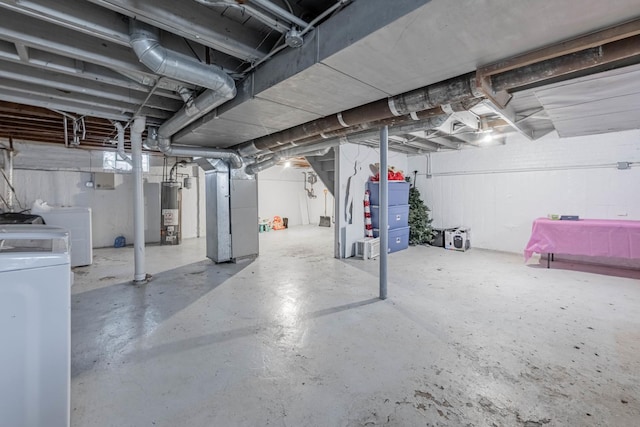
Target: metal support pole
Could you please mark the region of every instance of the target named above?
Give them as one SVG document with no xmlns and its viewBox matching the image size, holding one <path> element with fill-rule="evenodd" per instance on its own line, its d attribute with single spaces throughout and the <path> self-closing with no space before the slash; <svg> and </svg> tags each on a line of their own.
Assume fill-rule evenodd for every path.
<svg viewBox="0 0 640 427">
<path fill-rule="evenodd" d="M 387 269 L 388 247 L 388 155 L 388 126 L 384 126 L 380 132 L 380 161 L 379 178 L 380 176 L 379 195 L 380 203 L 379 210 L 380 218 L 379 225 L 380 247 L 380 268 L 379 272 L 380 290 L 380 294 L 379 298 L 383 300 L 387 298 L 387 282 L 388 274 Z"/>
<path fill-rule="evenodd" d="M 146 117 L 135 117 L 133 124 L 130 130 L 131 140 L 133 179 L 134 225 L 134 260 L 135 266 L 134 279 L 133 284 L 143 284 L 147 282 L 145 266 L 144 204 L 142 158 L 142 132 L 145 130 Z"/>
<path fill-rule="evenodd" d="M 8 152 L 7 172 L 9 181 L 8 185 L 9 189 L 8 198 L 7 197 L 10 212 L 14 212 L 14 186 L 13 188 L 14 182 L 14 153 L 12 143 L 10 149 Z"/>
</svg>

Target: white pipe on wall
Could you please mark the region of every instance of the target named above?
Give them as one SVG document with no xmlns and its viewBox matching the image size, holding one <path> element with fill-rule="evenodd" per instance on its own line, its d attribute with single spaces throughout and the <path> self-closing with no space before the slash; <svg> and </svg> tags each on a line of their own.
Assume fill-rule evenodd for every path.
<svg viewBox="0 0 640 427">
<path fill-rule="evenodd" d="M 133 165 L 132 160 L 125 152 L 124 143 L 124 128 L 122 124 L 116 121 L 113 123 L 117 131 L 117 154 L 119 157 L 130 165 Z"/>
</svg>

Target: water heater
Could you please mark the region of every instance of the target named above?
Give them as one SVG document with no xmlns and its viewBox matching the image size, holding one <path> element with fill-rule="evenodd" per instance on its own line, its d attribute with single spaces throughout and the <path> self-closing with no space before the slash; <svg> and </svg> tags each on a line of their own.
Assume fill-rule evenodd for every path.
<svg viewBox="0 0 640 427">
<path fill-rule="evenodd" d="M 179 245 L 181 237 L 181 213 L 180 184 L 177 182 L 167 181 L 161 183 L 161 245 Z"/>
</svg>

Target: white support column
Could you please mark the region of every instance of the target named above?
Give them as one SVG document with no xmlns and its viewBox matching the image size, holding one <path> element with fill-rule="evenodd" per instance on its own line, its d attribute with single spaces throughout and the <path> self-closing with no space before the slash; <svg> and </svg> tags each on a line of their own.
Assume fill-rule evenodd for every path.
<svg viewBox="0 0 640 427">
<path fill-rule="evenodd" d="M 143 284 L 147 282 L 147 278 L 145 266 L 144 204 L 143 182 L 142 159 L 142 133 L 145 129 L 146 117 L 135 117 L 135 118 L 130 130 L 131 136 L 132 164 L 133 174 L 133 196 L 134 218 L 134 254 L 135 270 L 133 284 Z"/>
</svg>

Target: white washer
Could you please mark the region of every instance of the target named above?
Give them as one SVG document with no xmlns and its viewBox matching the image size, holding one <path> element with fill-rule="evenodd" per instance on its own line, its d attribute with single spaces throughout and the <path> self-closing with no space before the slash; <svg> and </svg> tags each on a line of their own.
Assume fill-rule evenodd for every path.
<svg viewBox="0 0 640 427">
<path fill-rule="evenodd" d="M 71 267 L 84 266 L 92 264 L 92 232 L 91 209 L 86 207 L 55 207 L 53 206 L 46 210 L 32 209 L 32 213 L 42 216 L 46 224 L 64 228 L 69 230 L 70 236 Z"/>
<path fill-rule="evenodd" d="M 2 340 L 0 351 L 0 425 L 8 426 L 38 427 L 42 426 L 69 427 L 70 377 L 70 293 L 71 277 L 68 232 L 60 228 L 43 225 L 0 225 L 0 336 Z"/>
</svg>

